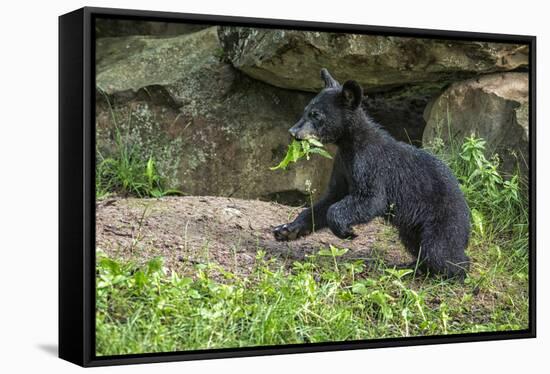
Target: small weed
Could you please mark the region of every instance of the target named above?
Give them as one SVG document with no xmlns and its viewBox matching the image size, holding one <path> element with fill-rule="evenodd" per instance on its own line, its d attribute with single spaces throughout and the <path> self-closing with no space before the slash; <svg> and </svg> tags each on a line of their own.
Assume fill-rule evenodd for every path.
<svg viewBox="0 0 550 374">
<path fill-rule="evenodd" d="M 117 129 L 115 136 L 115 153 L 109 157 L 104 157 L 98 150 L 96 153 L 97 157 L 96 166 L 96 198 L 102 198 L 111 194 L 119 194 L 127 196 L 148 197 L 160 197 L 168 195 L 181 194 L 178 190 L 165 188 L 165 182 L 158 172 L 156 166 L 154 157 L 150 156 L 148 159 L 144 159 L 134 145 L 124 141 L 123 137 Z"/>
<path fill-rule="evenodd" d="M 182 141 L 181 137 L 171 138 L 166 133 L 147 104 L 138 104 L 130 110 L 112 105 L 109 96 L 100 90 L 105 103 L 110 114 L 108 128 L 98 127 L 96 137 L 96 177 L 95 181 L 96 197 L 100 199 L 113 194 L 142 197 L 159 197 L 167 195 L 178 195 L 183 193 L 171 187 L 178 184 L 178 171 Z"/>
</svg>

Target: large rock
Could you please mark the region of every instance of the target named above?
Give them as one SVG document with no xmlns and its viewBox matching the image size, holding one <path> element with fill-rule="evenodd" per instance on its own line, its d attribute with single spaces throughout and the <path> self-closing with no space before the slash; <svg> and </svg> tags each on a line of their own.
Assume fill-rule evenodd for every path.
<svg viewBox="0 0 550 374">
<path fill-rule="evenodd" d="M 327 182 L 331 168 L 331 161 L 317 157 L 308 162 L 302 162 L 286 172 L 268 170 L 284 156 L 289 139 L 288 129 L 300 116 L 306 103 L 311 99 L 311 94 L 294 92 L 274 87 L 247 77 L 220 58 L 221 47 L 214 27 L 194 33 L 171 38 L 130 37 L 122 38 L 105 38 L 98 42 L 97 79 L 97 122 L 99 151 L 108 154 L 113 152 L 114 125 L 125 134 L 122 138 L 133 144 L 146 156 L 153 153 L 163 174 L 170 178 L 173 186 L 193 195 L 214 195 L 269 199 L 274 198 L 284 202 L 297 202 L 304 199 L 306 179 L 311 179 L 315 190 L 322 191 Z"/>
<path fill-rule="evenodd" d="M 209 28 L 198 32 L 169 38 L 155 38 L 147 36 L 137 36 L 114 38 L 103 38 L 96 41 L 96 82 L 97 88 L 108 94 L 118 93 L 126 91 L 136 91 L 142 88 L 154 85 L 169 85 L 195 73 L 199 69 L 218 62 L 220 57 L 215 54 L 220 49 L 215 28 Z"/>
<path fill-rule="evenodd" d="M 463 80 L 476 75 L 518 69 L 526 69 L 528 65 L 528 47 L 523 45 L 381 36 L 310 32 L 283 30 L 267 30 L 228 26 L 219 28 L 219 34 L 226 57 L 237 68 L 252 77 L 278 87 L 304 91 L 317 92 L 321 87 L 319 72 L 322 67 L 328 68 L 334 77 L 342 82 L 349 79 L 355 79 L 362 85 L 367 95 L 363 104 L 368 113 L 395 137 L 400 140 L 420 145 L 425 124 L 423 117 L 424 108 L 431 98 L 439 93 L 451 82 Z"/>
<path fill-rule="evenodd" d="M 340 80 L 354 79 L 361 83 L 367 92 L 372 92 L 409 84 L 443 83 L 455 80 L 461 80 L 474 74 L 513 70 L 528 65 L 528 47 L 521 45 L 382 36 L 259 29 L 236 27 L 220 27 L 219 34 L 224 50 L 233 65 L 250 76 L 278 87 L 316 92 L 321 88 L 319 72 L 322 67 L 328 68 L 332 75 Z"/>
<path fill-rule="evenodd" d="M 502 169 L 506 172 L 513 172 L 518 165 L 522 171 L 528 168 L 529 144 L 529 78 L 527 73 L 502 73 L 483 76 L 453 84 L 431 103 L 426 107 L 425 118 L 427 123 L 423 137 L 423 142 L 428 145 L 436 137 L 441 138 L 448 144 L 450 134 L 456 141 L 472 134 L 485 139 L 488 153 L 498 153 L 502 161 Z"/>
</svg>

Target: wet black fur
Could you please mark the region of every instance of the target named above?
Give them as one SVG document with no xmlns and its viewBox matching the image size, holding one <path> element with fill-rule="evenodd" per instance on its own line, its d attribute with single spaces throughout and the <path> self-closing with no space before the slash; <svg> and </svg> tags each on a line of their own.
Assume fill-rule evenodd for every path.
<svg viewBox="0 0 550 374">
<path fill-rule="evenodd" d="M 393 225 L 398 228 L 401 241 L 410 253 L 418 259 L 422 268 L 451 277 L 463 278 L 468 268 L 469 259 L 465 254 L 470 232 L 470 212 L 456 179 L 448 167 L 435 157 L 423 150 L 395 140 L 368 117 L 361 107 L 362 89 L 355 81 L 348 81 L 341 87 L 324 68 L 322 74 L 326 86 L 307 106 L 301 119 L 289 132 L 298 139 L 314 137 L 325 143 L 335 143 L 338 148 L 328 189 L 323 196 L 314 206 L 314 221 L 311 216 L 311 209 L 304 209 L 293 222 L 274 228 L 274 235 L 277 240 L 292 240 L 313 232 L 312 221 L 316 231 L 328 226 L 335 235 L 341 238 L 354 238 L 353 225 L 366 223 L 379 216 L 389 216 Z"/>
</svg>

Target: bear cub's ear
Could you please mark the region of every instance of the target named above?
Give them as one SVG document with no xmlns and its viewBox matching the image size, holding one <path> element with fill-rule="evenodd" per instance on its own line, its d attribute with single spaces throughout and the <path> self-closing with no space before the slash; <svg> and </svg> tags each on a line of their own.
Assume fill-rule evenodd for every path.
<svg viewBox="0 0 550 374">
<path fill-rule="evenodd" d="M 322 68 L 321 71 L 321 77 L 324 82 L 325 86 L 325 88 L 339 88 L 340 84 L 332 77 L 326 68 Z"/>
<path fill-rule="evenodd" d="M 361 103 L 363 96 L 363 91 L 360 85 L 356 81 L 352 80 L 347 80 L 344 84 L 342 88 L 342 95 L 344 104 L 351 109 L 356 109 Z"/>
</svg>

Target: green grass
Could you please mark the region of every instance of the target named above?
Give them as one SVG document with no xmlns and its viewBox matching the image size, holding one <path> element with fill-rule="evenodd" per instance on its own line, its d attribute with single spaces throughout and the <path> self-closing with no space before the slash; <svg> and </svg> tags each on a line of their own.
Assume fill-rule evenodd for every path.
<svg viewBox="0 0 550 374">
<path fill-rule="evenodd" d="M 413 270 L 394 270 L 379 264 L 364 274 L 362 262 L 342 262 L 336 257 L 313 256 L 305 262 L 295 262 L 293 268 L 289 270 L 264 257 L 264 253 L 259 251 L 253 273 L 248 277 L 240 277 L 211 263 L 196 265 L 196 277 L 183 277 L 165 270 L 159 257 L 142 266 L 101 257 L 98 264 L 97 299 L 97 355 L 105 355 L 217 348 L 257 346 L 379 338 L 523 329 L 527 327 L 527 270 L 517 266 L 517 259 L 501 257 L 497 252 L 476 253 L 474 274 L 463 285 L 436 278 L 413 277 Z"/>
<path fill-rule="evenodd" d="M 242 276 L 228 271 L 209 261 L 195 265 L 195 272 L 189 277 L 164 269 L 161 257 L 144 264 L 107 258 L 104 254 L 98 253 L 97 278 L 96 350 L 98 355 L 107 355 L 215 348 L 243 347 L 395 337 L 436 335 L 524 329 L 528 327 L 528 228 L 527 197 L 519 175 L 506 179 L 499 174 L 495 159 L 485 157 L 483 140 L 471 137 L 455 149 L 443 154 L 442 148 L 431 148 L 452 167 L 459 180 L 472 211 L 472 237 L 468 252 L 472 261 L 471 270 L 463 283 L 417 274 L 413 269 L 399 270 L 388 267 L 382 260 L 371 263 L 345 261 L 341 256 L 347 249 L 329 247 L 288 268 L 259 249 L 251 276 Z"/>
</svg>

